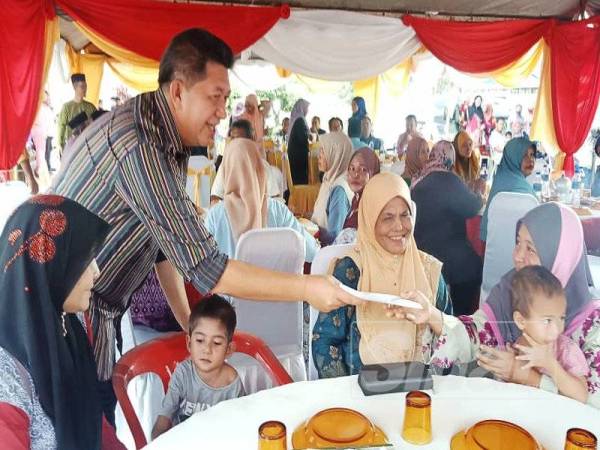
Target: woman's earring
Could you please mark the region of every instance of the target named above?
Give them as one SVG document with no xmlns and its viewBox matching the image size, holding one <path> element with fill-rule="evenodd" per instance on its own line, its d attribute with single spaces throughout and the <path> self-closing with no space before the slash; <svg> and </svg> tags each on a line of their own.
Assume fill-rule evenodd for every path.
<svg viewBox="0 0 600 450">
<path fill-rule="evenodd" d="M 63 333 L 63 337 L 66 337 L 67 333 L 66 325 L 65 322 L 66 312 L 62 312 L 61 316 L 62 326 Z"/>
</svg>

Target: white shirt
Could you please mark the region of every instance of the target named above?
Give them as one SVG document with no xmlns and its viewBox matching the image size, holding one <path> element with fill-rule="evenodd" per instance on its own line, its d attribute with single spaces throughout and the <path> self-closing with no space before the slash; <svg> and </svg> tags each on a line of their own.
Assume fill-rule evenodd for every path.
<svg viewBox="0 0 600 450">
<path fill-rule="evenodd" d="M 489 143 L 490 145 L 492 158 L 496 166 L 499 164 L 502 158 L 504 147 L 506 143 L 506 140 L 503 134 L 494 129 L 490 136 Z"/>
</svg>

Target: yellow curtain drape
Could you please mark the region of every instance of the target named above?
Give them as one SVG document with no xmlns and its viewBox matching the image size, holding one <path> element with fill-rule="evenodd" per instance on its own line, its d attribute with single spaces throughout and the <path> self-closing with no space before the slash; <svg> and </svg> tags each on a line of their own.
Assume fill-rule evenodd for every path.
<svg viewBox="0 0 600 450">
<path fill-rule="evenodd" d="M 40 96 L 40 104 L 43 99 L 43 95 L 51 63 L 55 44 L 60 38 L 60 33 L 58 17 L 55 17 L 51 20 L 46 20 L 45 37 L 45 43 L 44 68 Z"/>
<path fill-rule="evenodd" d="M 540 78 L 540 85 L 538 91 L 531 128 L 531 139 L 542 141 L 549 151 L 559 152 L 560 150 L 556 138 L 553 119 L 551 91 L 551 52 L 550 48 L 544 40 L 542 43 L 544 56 Z M 562 170 L 562 162 L 560 167 Z"/>
<path fill-rule="evenodd" d="M 276 67 L 276 70 L 278 74 L 281 78 L 287 78 L 291 76 L 292 74 L 292 72 L 286 69 L 280 67 Z"/>
<path fill-rule="evenodd" d="M 369 107 L 370 115 L 373 121 L 376 122 L 380 105 L 381 98 L 398 98 L 402 96 L 408 86 L 410 79 L 410 75 L 414 66 L 412 55 L 404 61 L 380 75 L 366 80 L 362 80 L 353 82 L 353 87 L 354 95 L 363 97 Z"/>
<path fill-rule="evenodd" d="M 502 68 L 495 71 L 482 74 L 477 74 L 478 77 L 490 77 L 504 86 L 510 88 L 517 87 L 520 83 L 531 75 L 542 59 L 544 55 L 545 45 L 542 39 L 520 58 L 512 63 Z"/>
<path fill-rule="evenodd" d="M 158 61 L 147 58 L 125 49 L 110 41 L 84 25 L 78 22 L 74 22 L 75 26 L 97 47 L 109 56 L 121 62 L 130 64 L 137 67 L 158 68 Z"/>
<path fill-rule="evenodd" d="M 102 36 L 93 30 L 80 23 L 74 22 L 75 26 L 97 47 L 105 53 L 108 57 L 106 61 L 113 73 L 126 85 L 140 92 L 156 90 L 158 86 L 158 61 L 153 60 L 142 56 L 123 48 Z"/>
<path fill-rule="evenodd" d="M 324 80 L 314 78 L 294 73 L 286 69 L 280 67 L 276 67 L 276 70 L 279 77 L 286 78 L 294 77 L 296 80 L 305 85 L 310 92 L 316 94 L 334 94 L 340 90 L 345 82 Z"/>
<path fill-rule="evenodd" d="M 106 59 L 106 55 L 90 54 L 84 54 L 78 53 L 67 43 L 67 55 L 71 74 L 76 73 L 84 73 L 86 77 L 87 87 L 87 100 L 97 106 L 98 106 L 99 97 L 104 65 Z"/>
<path fill-rule="evenodd" d="M 113 58 L 109 58 L 107 61 L 108 66 L 121 81 L 128 86 L 140 92 L 146 92 L 156 90 L 158 87 L 158 69 L 141 66 L 137 66 L 127 63 L 121 62 Z"/>
</svg>

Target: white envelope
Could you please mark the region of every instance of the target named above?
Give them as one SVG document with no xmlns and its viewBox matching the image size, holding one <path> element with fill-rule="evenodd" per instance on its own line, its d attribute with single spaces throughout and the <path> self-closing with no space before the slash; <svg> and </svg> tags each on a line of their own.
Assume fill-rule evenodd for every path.
<svg viewBox="0 0 600 450">
<path fill-rule="evenodd" d="M 396 296 L 388 294 L 375 293 L 363 292 L 353 289 L 342 284 L 340 284 L 340 287 L 347 292 L 354 296 L 364 300 L 408 308 L 417 309 L 423 309 L 422 305 L 414 301 L 406 299 Z"/>
</svg>

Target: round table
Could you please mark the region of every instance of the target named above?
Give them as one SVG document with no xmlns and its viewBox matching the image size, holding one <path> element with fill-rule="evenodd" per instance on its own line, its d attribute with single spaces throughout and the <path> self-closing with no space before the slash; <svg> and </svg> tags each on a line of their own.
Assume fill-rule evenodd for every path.
<svg viewBox="0 0 600 450">
<path fill-rule="evenodd" d="M 357 376 L 295 383 L 261 392 L 242 398 L 221 403 L 208 410 L 195 415 L 152 442 L 146 449 L 196 449 L 200 448 L 257 449 L 257 431 L 260 424 L 268 420 L 281 420 L 287 427 L 288 449 L 292 449 L 291 440 L 292 433 L 303 421 L 322 409 L 333 407 L 348 407 L 361 412 L 382 429 L 396 449 L 419 448 L 448 450 L 450 440 L 455 433 L 481 420 L 494 418 L 508 420 L 525 428 L 548 450 L 563 450 L 566 430 L 572 427 L 585 428 L 600 437 L 600 411 L 562 396 L 523 386 L 498 382 L 487 379 L 452 377 L 436 377 L 432 393 L 432 418 L 433 440 L 428 446 L 413 446 L 403 441 L 400 435 L 403 421 L 405 393 L 399 393 L 365 397 L 357 384 Z"/>
</svg>

